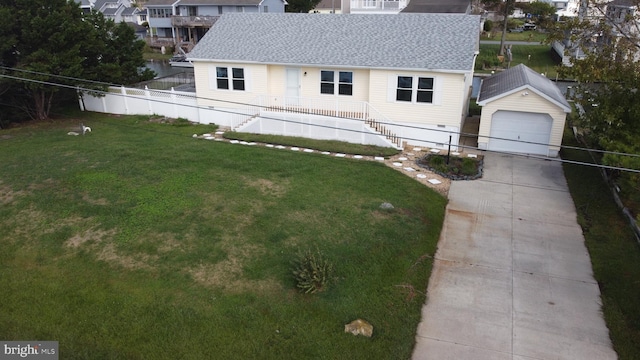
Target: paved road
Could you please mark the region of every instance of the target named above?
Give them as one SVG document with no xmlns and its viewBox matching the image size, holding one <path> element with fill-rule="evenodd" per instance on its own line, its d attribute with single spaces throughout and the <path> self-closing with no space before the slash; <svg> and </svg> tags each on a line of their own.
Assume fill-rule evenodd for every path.
<svg viewBox="0 0 640 360">
<path fill-rule="evenodd" d="M 445 220 L 428 289 L 428 299 L 422 311 L 422 321 L 419 325 L 413 359 L 533 360 L 538 359 L 616 359 L 602 314 L 599 287 L 594 279 L 582 232 L 576 221 L 575 207 L 569 194 L 561 166 L 558 162 L 529 159 L 488 153 L 485 159 L 485 174 L 481 180 L 452 183 Z"/>
<path fill-rule="evenodd" d="M 518 45 L 541 45 L 541 43 L 539 42 L 516 41 L 515 41 L 505 41 L 505 44 Z M 480 40 L 480 44 L 494 44 L 499 45 L 501 41 L 497 40 L 498 41 L 492 40 Z"/>
</svg>

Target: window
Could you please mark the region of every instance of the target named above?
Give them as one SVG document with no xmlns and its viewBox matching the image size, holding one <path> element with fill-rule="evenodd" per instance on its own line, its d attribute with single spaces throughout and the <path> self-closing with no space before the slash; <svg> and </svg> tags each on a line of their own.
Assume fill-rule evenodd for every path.
<svg viewBox="0 0 640 360">
<path fill-rule="evenodd" d="M 336 83 L 337 85 L 337 95 L 346 95 L 351 96 L 353 92 L 353 73 L 344 71 L 337 72 L 333 71 L 328 71 L 322 70 L 320 78 L 320 90 L 321 94 L 336 94 Z"/>
<path fill-rule="evenodd" d="M 160 9 L 155 9 L 151 8 L 153 9 L 149 9 L 149 17 L 154 18 L 170 18 L 172 14 L 172 10 L 170 9 L 166 9 L 158 8 Z"/>
<path fill-rule="evenodd" d="M 236 90 L 243 91 L 245 90 L 245 86 L 244 69 L 240 68 L 232 68 L 233 84 L 233 89 Z"/>
<path fill-rule="evenodd" d="M 216 88 L 221 89 L 241 91 L 245 91 L 245 72 L 243 68 L 231 68 L 230 70 L 226 67 L 216 67 Z M 231 77 L 230 79 L 229 73 L 231 73 Z"/>
<path fill-rule="evenodd" d="M 321 71 L 321 78 L 320 83 L 321 87 L 320 92 L 323 94 L 334 94 L 334 72 L 332 71 Z"/>
<path fill-rule="evenodd" d="M 269 9 L 267 5 L 266 4 L 263 8 L 263 13 L 268 13 L 269 11 Z"/>
<path fill-rule="evenodd" d="M 341 95 L 352 95 L 352 81 L 353 73 L 351 72 L 339 72 L 339 89 L 338 94 Z"/>
<path fill-rule="evenodd" d="M 396 101 L 424 103 L 434 103 L 434 78 L 403 76 L 397 76 Z"/>
<path fill-rule="evenodd" d="M 416 99 L 417 102 L 428 103 L 433 103 L 433 92 L 434 78 L 423 78 L 419 77 L 418 80 L 417 98 Z"/>
<path fill-rule="evenodd" d="M 229 85 L 228 70 L 226 67 L 218 67 L 216 68 L 217 88 L 220 89 L 229 89 Z"/>
</svg>

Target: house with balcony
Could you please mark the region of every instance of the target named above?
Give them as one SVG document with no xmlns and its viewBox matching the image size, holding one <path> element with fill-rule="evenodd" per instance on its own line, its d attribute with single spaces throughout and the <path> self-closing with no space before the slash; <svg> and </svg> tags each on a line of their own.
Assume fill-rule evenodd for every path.
<svg viewBox="0 0 640 360">
<path fill-rule="evenodd" d="M 552 45 L 553 50 L 561 57 L 564 65 L 571 66 L 571 60 L 582 60 L 592 51 L 597 51 L 605 45 L 617 44 L 619 40 L 626 36 L 637 37 L 640 27 L 640 23 L 638 19 L 638 7 L 637 2 L 630 0 L 614 0 L 609 2 L 600 1 L 590 2 L 582 2 L 578 13 L 579 18 L 593 23 L 602 22 L 610 27 L 612 31 L 603 33 L 599 30 L 575 30 L 568 32 L 563 40 L 559 41 L 555 41 Z M 640 53 L 635 54 L 636 59 L 640 58 Z"/>
<path fill-rule="evenodd" d="M 349 13 L 356 14 L 397 14 L 405 8 L 409 4 L 409 0 L 342 0 L 345 1 L 349 1 Z"/>
<path fill-rule="evenodd" d="M 281 0 L 150 0 L 144 5 L 148 11 L 148 22 L 152 36 L 171 40 L 175 44 L 196 44 L 218 19 L 221 14 L 232 13 L 283 13 L 287 1 Z"/>
<path fill-rule="evenodd" d="M 131 8 L 131 0 L 79 0 L 80 7 L 86 13 L 93 11 L 97 11 L 102 13 L 107 19 L 111 19 L 117 22 L 126 21 L 120 16 L 126 9 Z"/>
<path fill-rule="evenodd" d="M 199 108 L 218 113 L 206 121 L 228 126 L 238 131 L 332 139 L 385 146 L 402 147 L 408 144 L 445 149 L 450 141 L 453 147 L 458 145 L 460 131 L 466 117 L 479 41 L 479 16 L 459 14 L 408 14 L 386 15 L 360 14 L 237 14 L 223 14 L 187 57 L 194 65 L 196 92 Z"/>
</svg>

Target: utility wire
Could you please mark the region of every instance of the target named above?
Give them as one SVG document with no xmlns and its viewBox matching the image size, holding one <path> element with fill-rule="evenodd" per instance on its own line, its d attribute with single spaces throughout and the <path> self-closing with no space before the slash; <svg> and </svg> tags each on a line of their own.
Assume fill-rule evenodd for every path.
<svg viewBox="0 0 640 360">
<path fill-rule="evenodd" d="M 0 66 L 0 69 L 23 72 L 78 81 L 111 86 L 123 87 L 123 85 L 114 84 L 105 82 L 89 80 L 78 78 L 46 73 Z M 583 151 L 588 151 L 598 153 L 634 157 L 640 157 L 640 154 L 635 154 L 593 149 L 564 145 L 560 145 L 561 148 Z M 230 104 L 256 107 L 264 109 L 270 107 L 265 105 L 257 105 L 241 102 L 196 96 L 194 93 L 193 98 L 196 99 L 220 102 Z M 486 136 L 486 138 L 526 144 L 552 146 L 551 144 L 518 140 L 496 137 Z M 403 124 L 399 125 L 391 122 L 377 121 L 378 124 L 411 129 L 425 130 L 421 127 Z M 461 131 L 452 131 L 437 129 L 428 129 L 429 131 L 440 132 L 465 136 L 474 136 L 477 134 L 465 133 Z M 308 115 L 318 115 L 311 112 L 302 110 L 291 109 L 287 112 Z M 361 121 L 363 120 L 340 116 L 332 116 L 344 120 Z M 106 94 L 106 93 L 117 94 L 112 92 L 107 92 L 90 89 L 86 91 L 91 91 Z M 171 102 L 153 99 L 151 101 L 162 103 L 173 104 Z M 143 90 L 163 92 L 168 92 L 165 90 L 159 90 L 139 89 Z M 35 81 L 35 80 L 23 78 L 15 78 L 19 80 L 30 81 Z M 50 85 L 64 86 L 63 84 L 51 83 Z M 425 140 L 406 138 L 412 140 L 426 141 Z M 235 112 L 228 112 L 234 114 L 239 114 Z M 180 105 L 190 107 L 189 105 Z M 84 91 L 85 89 L 78 89 Z M 203 108 L 198 106 L 196 108 Z"/>
<path fill-rule="evenodd" d="M 62 84 L 40 80 L 22 78 L 9 75 L 0 74 L 0 77 L 52 86 L 67 88 L 82 91 L 114 95 L 122 97 L 134 97 L 133 95 L 83 88 L 77 86 Z M 640 170 L 590 163 L 581 162 L 555 158 L 551 158 L 528 154 L 510 153 L 506 153 L 514 156 L 538 159 L 548 161 L 553 161 L 602 168 L 606 169 L 640 173 Z M 264 119 L 317 127 L 358 133 L 369 134 L 371 133 L 359 130 L 341 128 L 332 126 L 306 123 L 297 121 L 265 116 L 260 117 Z M 444 132 L 452 134 L 466 135 L 474 135 L 466 133 L 417 127 L 400 125 L 401 127 Z M 505 152 L 481 149 L 475 147 L 459 144 L 457 147 L 492 153 L 499 153 L 504 154 Z M 550 146 L 548 144 L 493 137 L 489 138 L 516 142 Z M 215 111 L 238 115 L 247 115 L 236 111 L 215 109 Z M 429 140 L 405 137 L 402 139 L 425 142 L 434 142 Z M 151 101 L 168 104 L 175 104 L 172 102 L 166 101 L 158 99 L 150 99 Z M 183 106 L 201 109 L 208 109 L 195 105 L 179 105 Z M 361 121 L 362 120 L 343 117 L 337 117 L 344 120 Z M 293 112 L 298 114 L 317 115 L 309 112 Z M 582 148 L 575 148 L 581 150 L 590 151 L 590 149 Z M 236 103 L 251 106 L 255 105 L 244 103 Z M 399 126 L 398 124 L 389 123 L 391 125 Z M 204 98 L 199 99 L 218 100 Z"/>
</svg>

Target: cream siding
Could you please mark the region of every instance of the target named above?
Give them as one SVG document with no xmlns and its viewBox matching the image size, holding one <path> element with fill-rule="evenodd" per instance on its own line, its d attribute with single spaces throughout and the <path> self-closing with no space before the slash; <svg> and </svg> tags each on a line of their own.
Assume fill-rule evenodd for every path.
<svg viewBox="0 0 640 360">
<path fill-rule="evenodd" d="M 245 104 L 254 103 L 257 97 L 268 92 L 268 73 L 266 65 L 256 64 L 242 64 L 203 62 L 194 62 L 194 73 L 199 105 L 219 107 L 238 108 L 244 106 L 234 103 L 241 103 Z M 215 68 L 219 66 L 239 68 L 245 69 L 245 91 L 223 90 L 216 89 L 215 78 Z"/>
<path fill-rule="evenodd" d="M 478 143 L 481 148 L 486 148 L 491 128 L 491 121 L 494 113 L 500 110 L 549 114 L 553 120 L 550 139 L 550 150 L 557 152 L 561 144 L 565 124 L 566 114 L 563 109 L 531 90 L 522 90 L 490 102 L 483 106 L 481 116 Z M 527 93 L 527 95 L 522 94 Z"/>
<path fill-rule="evenodd" d="M 372 106 L 378 110 L 391 120 L 409 123 L 414 123 L 460 127 L 462 115 L 466 107 L 465 103 L 465 96 L 468 91 L 465 87 L 465 74 L 453 74 L 429 72 L 413 72 L 399 71 L 371 70 L 369 93 L 369 100 Z M 395 95 L 390 95 L 390 91 L 394 94 L 397 83 L 397 76 L 408 76 L 431 77 L 437 80 L 434 90 L 434 104 L 412 103 L 395 101 Z"/>
</svg>

